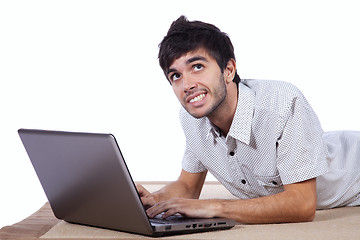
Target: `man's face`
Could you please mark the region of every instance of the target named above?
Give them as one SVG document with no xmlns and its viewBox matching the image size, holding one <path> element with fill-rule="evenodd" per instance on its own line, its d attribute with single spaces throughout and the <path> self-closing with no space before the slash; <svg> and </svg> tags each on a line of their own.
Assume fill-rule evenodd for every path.
<svg viewBox="0 0 360 240">
<path fill-rule="evenodd" d="M 216 111 L 226 98 L 227 92 L 223 74 L 215 59 L 208 54 L 206 50 L 200 49 L 188 53 L 175 60 L 171 65 L 167 72 L 167 76 L 172 85 L 175 94 L 182 105 L 193 117 L 198 118 L 210 116 L 216 112 Z"/>
</svg>

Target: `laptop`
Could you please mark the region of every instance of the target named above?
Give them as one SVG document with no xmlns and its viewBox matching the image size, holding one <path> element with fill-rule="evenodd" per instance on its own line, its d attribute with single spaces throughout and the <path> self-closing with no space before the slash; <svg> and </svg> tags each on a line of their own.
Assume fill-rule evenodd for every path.
<svg viewBox="0 0 360 240">
<path fill-rule="evenodd" d="M 125 161 L 115 138 L 112 134 L 67 132 L 24 129 L 19 129 L 18 132 L 24 146 L 47 197 L 55 216 L 68 222 L 151 236 L 160 236 L 232 228 L 236 221 L 222 218 L 194 219 L 174 216 L 169 219 L 150 219 L 147 215 Z"/>
</svg>

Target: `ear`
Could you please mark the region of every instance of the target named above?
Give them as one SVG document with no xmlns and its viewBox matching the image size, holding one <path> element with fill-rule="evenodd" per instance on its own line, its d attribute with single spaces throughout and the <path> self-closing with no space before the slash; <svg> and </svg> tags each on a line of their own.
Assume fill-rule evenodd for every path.
<svg viewBox="0 0 360 240">
<path fill-rule="evenodd" d="M 236 63 L 234 59 L 230 59 L 228 62 L 226 67 L 224 71 L 224 78 L 226 82 L 227 83 L 231 83 L 233 81 L 236 71 Z"/>
</svg>

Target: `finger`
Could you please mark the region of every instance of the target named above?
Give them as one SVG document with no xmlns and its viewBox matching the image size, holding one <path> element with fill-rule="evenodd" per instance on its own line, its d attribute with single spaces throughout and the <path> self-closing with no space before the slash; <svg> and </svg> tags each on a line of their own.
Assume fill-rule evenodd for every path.
<svg viewBox="0 0 360 240">
<path fill-rule="evenodd" d="M 175 214 L 178 213 L 178 210 L 181 209 L 180 204 L 180 202 L 174 199 L 172 199 L 170 200 L 161 202 L 156 204 L 152 207 L 147 210 L 147 213 L 149 217 L 154 217 L 159 214 L 164 212 L 164 213 L 163 217 L 165 218 Z"/>
<path fill-rule="evenodd" d="M 180 209 L 175 208 L 171 208 L 166 211 L 164 213 L 162 217 L 165 218 L 172 216 L 178 213 L 183 214 L 178 210 Z"/>
<path fill-rule="evenodd" d="M 154 205 L 148 209 L 147 210 L 147 215 L 151 218 L 152 218 L 165 211 L 166 209 L 164 202 L 159 202 L 161 203 L 158 203 Z"/>
<path fill-rule="evenodd" d="M 143 187 L 142 185 L 138 184 L 137 183 L 136 187 L 140 197 L 141 201 L 146 209 L 156 204 L 156 201 L 153 194 L 152 194 Z"/>
<path fill-rule="evenodd" d="M 147 195 L 151 193 L 145 189 L 142 185 L 138 184 L 136 186 L 138 192 L 140 196 L 145 196 Z"/>
<path fill-rule="evenodd" d="M 145 197 L 141 197 L 141 200 L 144 206 L 149 207 L 154 206 L 156 204 L 155 199 L 151 196 L 143 196 Z"/>
</svg>

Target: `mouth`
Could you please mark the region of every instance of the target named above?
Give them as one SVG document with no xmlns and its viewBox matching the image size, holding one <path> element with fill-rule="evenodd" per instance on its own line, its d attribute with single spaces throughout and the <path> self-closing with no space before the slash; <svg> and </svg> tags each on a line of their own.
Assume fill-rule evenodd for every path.
<svg viewBox="0 0 360 240">
<path fill-rule="evenodd" d="M 200 102 L 206 95 L 207 94 L 203 93 L 191 99 L 190 100 L 189 102 L 192 103 L 196 102 Z"/>
</svg>

